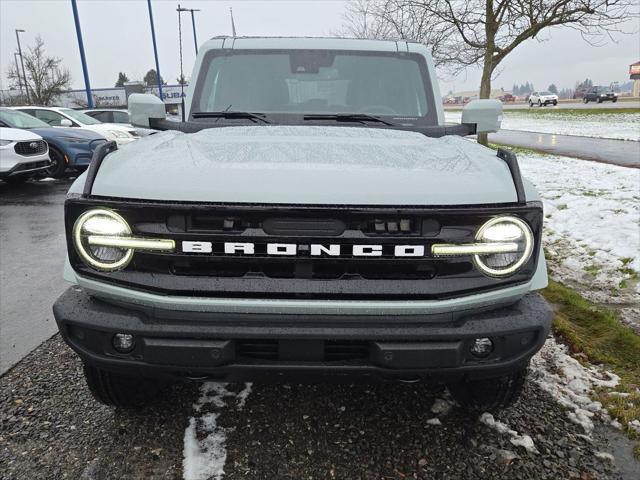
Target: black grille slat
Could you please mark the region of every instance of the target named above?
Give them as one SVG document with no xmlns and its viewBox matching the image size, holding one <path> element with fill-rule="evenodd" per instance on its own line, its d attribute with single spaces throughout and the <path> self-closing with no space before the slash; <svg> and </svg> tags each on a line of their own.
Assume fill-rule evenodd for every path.
<svg viewBox="0 0 640 480">
<path fill-rule="evenodd" d="M 32 156 L 41 154 L 47 152 L 47 143 L 42 140 L 35 140 L 29 141 L 17 142 L 14 147 L 14 151 L 18 154 L 22 156 Z"/>
</svg>

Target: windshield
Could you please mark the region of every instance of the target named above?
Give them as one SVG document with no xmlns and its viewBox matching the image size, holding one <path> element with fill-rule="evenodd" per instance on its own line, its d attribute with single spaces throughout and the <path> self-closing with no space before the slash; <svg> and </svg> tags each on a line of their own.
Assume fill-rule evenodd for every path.
<svg viewBox="0 0 640 480">
<path fill-rule="evenodd" d="M 540 94 L 542 95 L 553 95 L 552 93 L 548 91 L 545 91 Z"/>
<path fill-rule="evenodd" d="M 99 124 L 103 123 L 81 112 L 69 109 L 60 109 L 61 112 L 77 121 L 78 122 L 87 125 Z"/>
<path fill-rule="evenodd" d="M 394 117 L 410 117 L 414 120 L 429 118 L 430 123 L 436 123 L 436 115 L 424 58 L 418 54 L 374 52 L 307 50 L 275 51 L 260 50 L 228 52 L 213 51 L 205 57 L 193 99 L 192 112 L 213 112 L 226 111 L 289 114 L 335 114 L 354 113 Z"/>
<path fill-rule="evenodd" d="M 6 110 L 2 109 L 0 112 L 0 121 L 12 128 L 22 128 L 27 129 L 34 128 L 51 127 L 48 124 L 28 114 L 13 110 Z"/>
</svg>

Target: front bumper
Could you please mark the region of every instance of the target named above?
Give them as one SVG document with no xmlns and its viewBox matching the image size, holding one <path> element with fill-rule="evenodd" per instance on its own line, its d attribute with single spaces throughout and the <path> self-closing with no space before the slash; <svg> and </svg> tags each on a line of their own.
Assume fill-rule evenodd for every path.
<svg viewBox="0 0 640 480">
<path fill-rule="evenodd" d="M 22 162 L 17 164 L 11 168 L 6 170 L 0 170 L 0 179 L 12 177 L 17 176 L 28 175 L 32 175 L 40 171 L 45 170 L 50 167 L 51 163 L 48 158 L 44 160 L 35 160 L 26 162 Z"/>
<path fill-rule="evenodd" d="M 522 367 L 543 345 L 551 325 L 552 313 L 546 302 L 537 294 L 530 294 L 511 306 L 480 312 L 469 311 L 460 316 L 447 313 L 430 315 L 366 316 L 194 312 L 154 309 L 142 309 L 129 305 L 117 305 L 93 298 L 77 287 L 72 287 L 59 298 L 53 308 L 58 327 L 64 339 L 86 363 L 109 370 L 150 377 L 210 378 L 228 381 L 244 380 L 317 379 L 328 377 L 356 377 L 445 381 L 465 376 L 474 378 L 500 376 Z M 494 351 L 486 358 L 475 358 L 470 351 L 471 341 L 483 337 L 492 338 Z M 135 346 L 130 353 L 119 353 L 111 346 L 114 333 L 128 333 L 135 337 Z"/>
</svg>

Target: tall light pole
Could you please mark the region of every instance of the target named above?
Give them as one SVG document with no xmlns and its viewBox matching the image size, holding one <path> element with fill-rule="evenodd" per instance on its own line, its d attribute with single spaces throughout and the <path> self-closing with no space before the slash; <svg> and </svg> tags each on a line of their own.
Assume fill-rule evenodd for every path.
<svg viewBox="0 0 640 480">
<path fill-rule="evenodd" d="M 159 92 L 160 99 L 164 101 L 162 89 L 162 84 L 159 63 L 155 33 L 152 8 L 151 4 L 151 0 L 147 0 L 148 6 L 152 39 L 153 46 L 155 59 L 157 79 L 157 83 Z"/>
<path fill-rule="evenodd" d="M 89 78 L 83 42 L 78 11 L 77 6 L 76 0 L 71 0 L 72 7 L 80 54 L 83 72 L 86 93 L 87 99 L 87 104 L 89 109 L 93 109 L 94 105 Z"/>
<path fill-rule="evenodd" d="M 178 5 L 178 9 L 176 10 L 180 13 L 181 12 L 189 12 L 191 13 L 192 25 L 193 34 L 195 50 L 196 56 L 198 53 L 198 45 L 196 31 L 195 19 L 194 12 L 198 12 L 201 10 L 197 9 L 191 9 L 180 7 L 180 5 Z"/>
<path fill-rule="evenodd" d="M 15 29 L 19 55 L 20 55 L 22 71 L 22 75 L 24 82 L 27 101 L 29 103 L 31 103 L 30 98 L 28 86 L 27 79 L 25 71 L 24 63 L 19 37 L 19 33 L 23 33 L 26 31 L 22 29 Z"/>
<path fill-rule="evenodd" d="M 16 73 L 18 80 L 18 84 L 21 95 L 24 95 L 24 91 L 23 91 L 21 78 L 20 73 L 19 66 L 17 58 L 20 54 L 16 52 L 14 54 L 14 58 L 16 66 Z"/>
</svg>

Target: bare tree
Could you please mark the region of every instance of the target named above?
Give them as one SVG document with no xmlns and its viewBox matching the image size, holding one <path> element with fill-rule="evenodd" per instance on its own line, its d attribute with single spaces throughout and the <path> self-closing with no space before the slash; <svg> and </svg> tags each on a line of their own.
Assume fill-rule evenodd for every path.
<svg viewBox="0 0 640 480">
<path fill-rule="evenodd" d="M 479 66 L 482 70 L 479 97 L 490 98 L 492 77 L 503 60 L 518 46 L 528 39 L 537 38 L 544 31 L 553 27 L 565 26 L 578 30 L 585 40 L 593 44 L 600 44 L 616 32 L 621 32 L 621 25 L 630 19 L 638 17 L 638 0 L 375 0 L 369 1 L 359 0 L 349 5 L 345 17 L 345 29 L 347 33 L 362 38 L 396 38 L 417 40 L 430 46 L 436 64 L 454 71 L 470 66 Z"/>
<path fill-rule="evenodd" d="M 59 95 L 64 91 L 70 89 L 71 77 L 68 69 L 61 67 L 62 59 L 55 57 L 51 57 L 46 55 L 42 38 L 38 36 L 33 47 L 28 47 L 26 54 L 24 56 L 24 61 L 26 72 L 26 81 L 14 65 L 10 65 L 7 76 L 12 86 L 18 87 L 26 83 L 33 103 L 41 105 L 50 105 L 55 99 Z"/>
</svg>

